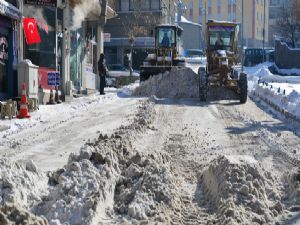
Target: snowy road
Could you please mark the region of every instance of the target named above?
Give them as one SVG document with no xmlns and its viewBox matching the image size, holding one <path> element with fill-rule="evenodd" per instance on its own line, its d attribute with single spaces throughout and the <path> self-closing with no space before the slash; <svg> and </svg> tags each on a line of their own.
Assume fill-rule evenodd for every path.
<svg viewBox="0 0 300 225">
<path fill-rule="evenodd" d="M 280 178 L 298 165 L 298 159 L 300 155 L 299 148 L 300 140 L 298 136 L 294 134 L 291 124 L 278 120 L 268 113 L 268 109 L 263 110 L 250 100 L 244 105 L 236 104 L 230 101 L 221 101 L 210 104 L 204 104 L 200 103 L 196 100 L 156 100 L 156 118 L 154 124 L 154 129 L 145 134 L 143 138 L 140 138 L 135 147 L 142 152 L 156 153 L 166 153 L 170 155 L 172 160 L 172 171 L 180 189 L 180 198 L 184 200 L 182 204 L 177 206 L 178 213 L 170 214 L 171 220 L 176 221 L 180 224 L 207 224 L 214 221 L 218 224 L 222 224 L 216 208 L 212 209 L 199 186 L 199 180 L 202 172 L 210 163 L 220 155 L 227 155 L 237 159 L 239 155 L 244 156 L 249 156 L 256 160 L 264 170 L 269 171 L 272 177 Z M 274 184 L 274 190 L 276 194 L 281 195 L 280 190 L 285 186 L 279 178 Z M 235 208 L 237 212 L 240 210 Z M 262 201 L 262 204 L 267 203 Z"/>
<path fill-rule="evenodd" d="M 103 102 L 98 100 L 102 98 L 98 95 L 93 99 L 94 97 L 84 98 L 74 103 L 73 110 L 64 106 L 43 106 L 42 112 L 38 112 L 38 116 L 33 113 L 33 119 L 26 121 L 21 121 L 27 124 L 14 132 L 9 130 L 5 132 L 4 137 L 0 138 L 0 155 L 15 159 L 32 159 L 36 165 L 44 171 L 57 169 L 66 164 L 68 157 L 71 152 L 79 152 L 81 146 L 85 143 L 98 137 L 99 132 L 109 134 L 121 124 L 126 125 L 136 109 L 136 104 L 138 100 L 133 98 L 117 98 L 115 92 L 107 95 Z M 55 112 L 55 108 L 59 109 L 64 108 L 61 112 Z M 50 116 L 42 115 L 50 112 Z"/>
<path fill-rule="evenodd" d="M 280 225 L 297 224 L 300 201 L 299 169 L 300 161 L 300 136 L 299 124 L 284 119 L 261 101 L 254 102 L 249 98 L 246 104 L 241 104 L 237 101 L 227 100 L 201 102 L 197 99 L 169 99 L 150 97 L 151 101 L 144 98 L 126 97 L 122 94 L 115 92 L 103 96 L 95 95 L 75 99 L 72 103 L 54 106 L 44 106 L 28 120 L 2 121 L 0 136 L 0 155 L 12 160 L 31 159 L 43 171 L 65 168 L 49 175 L 41 174 L 31 164 L 24 169 L 18 165 L 15 173 L 20 176 L 20 181 L 12 171 L 10 162 L 0 164 L 0 172 L 8 177 L 3 185 L 0 179 L 0 186 L 11 191 L 5 191 L 4 196 L 26 196 L 17 200 L 26 206 L 30 212 L 46 217 L 51 225 L 60 225 L 66 222 L 72 224 L 188 224 L 192 225 L 205 224 L 230 225 L 243 224 L 273 224 Z M 88 143 L 79 154 L 68 159 L 69 153 L 78 153 L 84 143 Z M 32 182 L 19 188 L 27 175 Z M 36 190 L 33 198 L 31 192 L 31 186 Z"/>
</svg>

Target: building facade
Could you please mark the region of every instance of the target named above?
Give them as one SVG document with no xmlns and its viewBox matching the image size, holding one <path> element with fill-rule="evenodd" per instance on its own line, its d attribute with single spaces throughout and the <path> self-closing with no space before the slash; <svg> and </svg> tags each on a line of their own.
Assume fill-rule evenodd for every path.
<svg viewBox="0 0 300 225">
<path fill-rule="evenodd" d="M 291 8 L 292 0 L 270 0 L 269 9 L 269 42 L 271 46 L 274 46 L 274 43 L 276 35 L 276 21 L 278 17 L 281 13 L 282 7 L 284 7 Z"/>
<path fill-rule="evenodd" d="M 300 0 L 293 0 L 293 5 L 292 10 L 293 8 L 292 15 L 293 19 L 295 22 L 300 23 Z"/>
<path fill-rule="evenodd" d="M 147 55 L 154 47 L 153 29 L 157 24 L 168 23 L 174 24 L 175 20 L 176 6 L 173 0 L 115 0 L 115 8 L 118 16 L 108 21 L 104 29 L 104 31 L 110 38 L 103 43 L 105 44 L 104 51 L 106 56 L 107 64 L 120 64 L 129 67 L 129 62 L 131 58 L 131 51 L 132 53 L 132 65 L 133 69 L 138 69 Z"/>
<path fill-rule="evenodd" d="M 185 17 L 194 22 L 202 24 L 205 29 L 205 22 L 210 19 L 214 20 L 229 21 L 235 22 L 242 23 L 242 11 L 244 15 L 243 17 L 244 23 L 244 34 L 243 32 L 245 46 L 250 47 L 261 47 L 268 44 L 269 14 L 269 0 L 183 0 L 186 7 Z M 244 10 L 242 10 L 242 1 L 244 5 Z"/>
<path fill-rule="evenodd" d="M 61 76 L 61 89 L 64 95 L 70 96 L 74 92 L 86 92 L 89 90 L 95 90 L 99 87 L 97 64 L 99 56 L 103 51 L 103 28 L 106 20 L 114 16 L 115 14 L 108 1 L 94 2 L 93 4 L 83 1 L 76 1 L 72 0 L 68 1 L 58 1 L 57 7 L 30 5 L 24 4 L 24 17 L 34 17 L 37 22 L 39 31 L 41 38 L 41 43 L 28 46 L 24 41 L 24 58 L 31 60 L 33 64 L 39 66 L 38 72 L 39 78 L 39 86 L 45 92 L 54 87 L 48 86 L 48 72 L 58 71 Z"/>
<path fill-rule="evenodd" d="M 21 1 L 15 0 L 2 0 L 0 3 L 0 100 L 17 95 L 17 65 L 20 60 L 20 54 L 22 50 L 20 44 L 21 36 L 22 36 L 21 32 L 22 6 Z"/>
</svg>

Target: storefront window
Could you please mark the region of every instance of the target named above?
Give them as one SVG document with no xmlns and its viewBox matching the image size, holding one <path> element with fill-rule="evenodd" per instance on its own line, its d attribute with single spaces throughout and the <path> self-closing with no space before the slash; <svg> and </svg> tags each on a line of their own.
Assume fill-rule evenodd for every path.
<svg viewBox="0 0 300 225">
<path fill-rule="evenodd" d="M 0 93 L 6 93 L 8 90 L 8 62 L 9 46 L 10 42 L 9 44 L 9 33 L 10 29 L 9 29 L 11 22 L 10 24 L 10 20 L 2 16 L 0 16 L 0 21 L 2 25 L 1 27 L 0 25 Z"/>
<path fill-rule="evenodd" d="M 7 33 L 2 31 L 4 29 L 0 29 L 0 88 L 0 92 L 7 92 L 7 72 L 8 54 L 8 42 Z"/>
<path fill-rule="evenodd" d="M 87 64 L 86 66 L 89 71 L 96 74 L 97 72 L 97 24 L 93 22 L 89 22 L 87 25 L 86 42 L 86 59 Z"/>
<path fill-rule="evenodd" d="M 24 42 L 25 50 L 25 58 L 30 59 L 32 63 L 42 67 L 52 68 L 56 70 L 56 43 L 57 39 L 56 28 L 56 8 L 44 7 L 43 8 L 32 6 L 28 6 L 24 5 L 24 17 L 34 17 L 37 21 L 39 33 L 41 38 L 41 44 L 28 45 Z"/>
<path fill-rule="evenodd" d="M 82 83 L 82 62 L 81 64 L 83 57 L 83 29 L 81 28 L 71 32 L 71 46 L 70 65 L 70 73 L 71 79 L 75 87 L 80 87 Z"/>
</svg>

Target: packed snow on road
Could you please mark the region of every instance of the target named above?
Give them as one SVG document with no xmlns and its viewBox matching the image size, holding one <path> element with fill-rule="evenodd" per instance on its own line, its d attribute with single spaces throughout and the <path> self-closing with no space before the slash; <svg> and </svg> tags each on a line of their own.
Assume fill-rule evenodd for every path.
<svg viewBox="0 0 300 225">
<path fill-rule="evenodd" d="M 26 120 L 1 120 L 0 125 L 0 224 L 72 225 L 115 224 L 216 224 L 224 225 L 245 224 L 298 224 L 300 207 L 299 148 L 300 140 L 297 120 L 289 117 L 274 108 L 275 104 L 294 115 L 299 117 L 300 92 L 299 79 L 291 76 L 285 77 L 272 74 L 268 69 L 269 64 L 262 64 L 255 67 L 246 67 L 245 71 L 248 75 L 249 98 L 246 104 L 231 100 L 221 100 L 200 102 L 198 97 L 199 79 L 195 68 L 173 69 L 169 72 L 155 76 L 142 84 L 136 83 L 121 89 L 108 89 L 105 96 L 95 94 L 75 99 L 70 103 L 42 106 Z"/>
</svg>

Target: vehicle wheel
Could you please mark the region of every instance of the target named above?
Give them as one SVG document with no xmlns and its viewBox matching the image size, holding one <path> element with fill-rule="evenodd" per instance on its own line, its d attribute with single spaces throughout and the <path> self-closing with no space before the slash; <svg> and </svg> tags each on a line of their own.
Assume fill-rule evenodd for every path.
<svg viewBox="0 0 300 225">
<path fill-rule="evenodd" d="M 238 74 L 240 73 L 236 70 L 233 70 L 233 74 L 232 72 L 233 75 L 233 79 L 238 79 Z"/>
<path fill-rule="evenodd" d="M 207 85 L 206 72 L 205 68 L 200 67 L 198 71 L 199 77 L 199 95 L 200 101 L 206 101 L 207 97 Z"/>
<path fill-rule="evenodd" d="M 146 80 L 146 78 L 144 72 L 141 72 L 140 75 L 140 83 Z"/>
<path fill-rule="evenodd" d="M 245 73 L 241 73 L 239 79 L 238 83 L 240 92 L 240 103 L 244 104 L 245 102 L 246 104 L 247 98 L 248 90 L 247 75 Z"/>
</svg>

